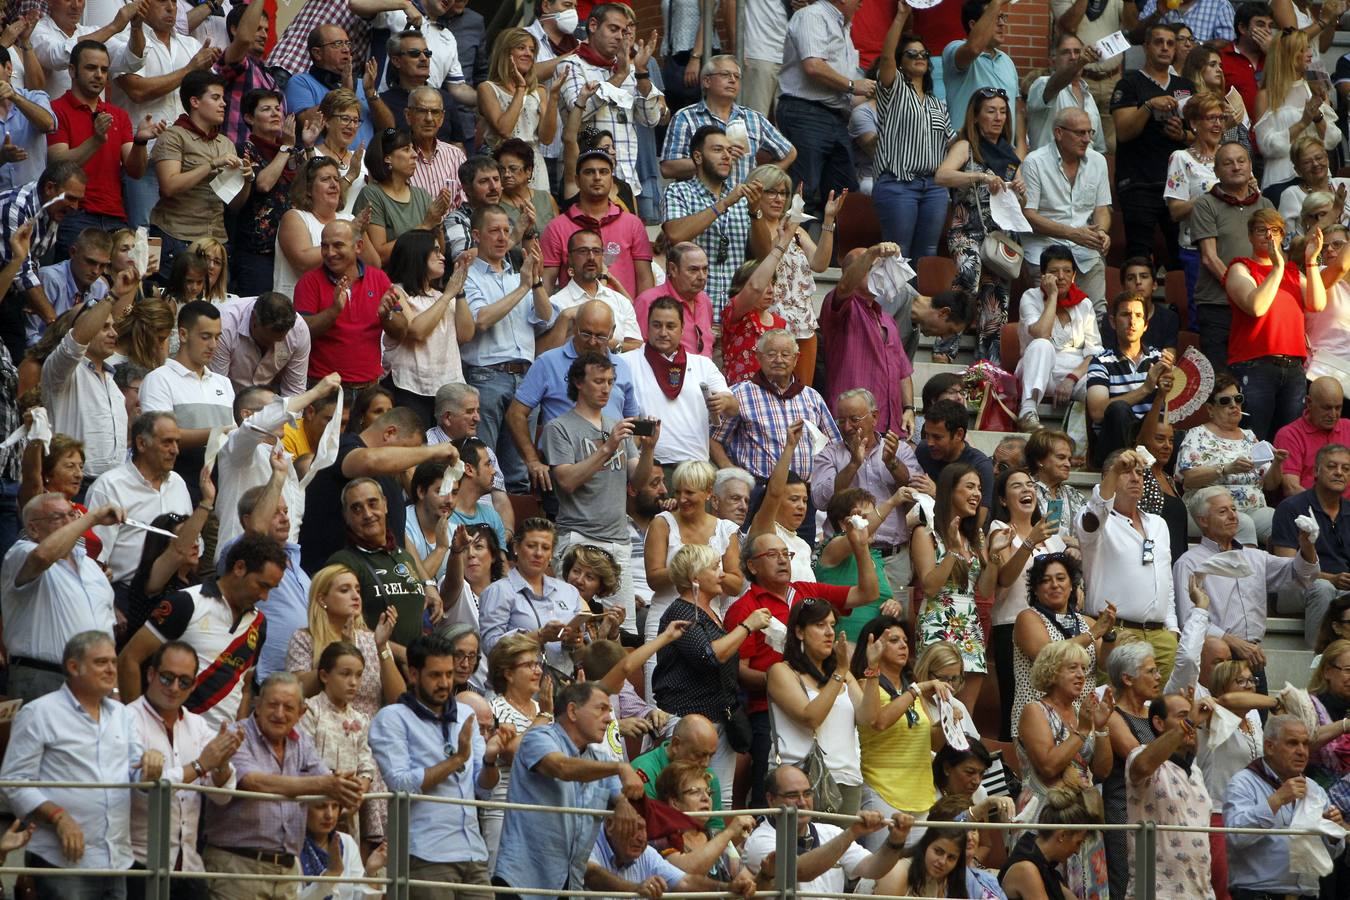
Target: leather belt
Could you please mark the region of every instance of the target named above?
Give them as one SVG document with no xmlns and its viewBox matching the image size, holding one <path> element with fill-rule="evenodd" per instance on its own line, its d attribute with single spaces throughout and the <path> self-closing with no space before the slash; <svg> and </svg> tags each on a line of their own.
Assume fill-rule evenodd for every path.
<svg viewBox="0 0 1350 900">
<path fill-rule="evenodd" d="M 44 661 L 31 658 L 16 656 L 11 656 L 9 662 L 11 666 L 20 666 L 46 672 L 64 675 L 65 671 L 62 665 L 58 663 Z"/>
<path fill-rule="evenodd" d="M 1303 367 L 1306 361 L 1306 357 L 1300 357 L 1288 355 L 1266 355 L 1242 361 L 1234 365 L 1240 365 L 1243 363 L 1265 363 L 1283 367 Z"/>
<path fill-rule="evenodd" d="M 908 550 L 908 546 L 904 544 L 872 543 L 869 548 L 878 551 L 883 558 L 892 556 L 900 552 Z"/>
<path fill-rule="evenodd" d="M 294 867 L 296 856 L 290 853 L 270 851 L 252 848 L 216 847 L 219 849 L 237 856 L 286 868 Z"/>
<path fill-rule="evenodd" d="M 1120 625 L 1127 628 L 1138 630 L 1150 631 L 1157 630 L 1165 630 L 1166 627 L 1164 622 L 1140 622 L 1122 618 L 1117 618 L 1116 622 Z"/>
<path fill-rule="evenodd" d="M 528 372 L 532 363 L 523 361 L 513 361 L 477 367 L 515 375 L 526 375 Z"/>
</svg>

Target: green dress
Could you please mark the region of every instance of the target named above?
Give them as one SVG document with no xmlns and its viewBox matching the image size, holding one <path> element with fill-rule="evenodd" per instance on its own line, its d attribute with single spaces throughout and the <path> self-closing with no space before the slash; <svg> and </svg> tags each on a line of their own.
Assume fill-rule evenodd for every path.
<svg viewBox="0 0 1350 900">
<path fill-rule="evenodd" d="M 884 570 L 883 560 L 878 550 L 872 548 L 870 555 L 879 583 L 879 597 L 872 603 L 854 608 L 849 615 L 841 619 L 839 628 L 844 631 L 851 643 L 856 643 L 863 627 L 880 613 L 880 607 L 895 596 Z M 834 566 L 822 566 L 817 558 L 814 568 L 818 582 L 823 584 L 853 586 L 858 584 L 858 571 L 855 556 L 849 552 L 842 562 Z"/>
</svg>

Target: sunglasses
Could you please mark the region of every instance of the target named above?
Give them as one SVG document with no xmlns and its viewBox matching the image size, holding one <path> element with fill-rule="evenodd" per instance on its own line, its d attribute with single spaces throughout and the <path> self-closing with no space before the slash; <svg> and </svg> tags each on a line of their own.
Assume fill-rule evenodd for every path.
<svg viewBox="0 0 1350 900">
<path fill-rule="evenodd" d="M 996 97 L 1008 100 L 1008 94 L 1004 89 L 993 87 L 985 87 L 975 91 L 975 97 L 982 99 L 990 99 Z"/>
<path fill-rule="evenodd" d="M 170 673 L 161 672 L 157 674 L 158 681 L 166 688 L 172 688 L 176 682 L 178 687 L 182 690 L 188 690 L 192 688 L 195 683 L 195 677 L 182 675 L 176 676 Z"/>
<path fill-rule="evenodd" d="M 431 59 L 434 53 L 429 49 L 424 49 L 422 50 L 410 50 L 402 52 L 400 55 L 413 59 L 422 58 Z"/>
<path fill-rule="evenodd" d="M 931 54 L 927 51 L 923 50 L 906 49 L 903 53 L 904 58 L 914 60 L 926 60 L 931 58 Z"/>
<path fill-rule="evenodd" d="M 723 234 L 719 234 L 718 239 L 718 247 L 715 259 L 715 264 L 719 265 L 723 265 L 727 263 L 729 255 L 729 237 Z"/>
<path fill-rule="evenodd" d="M 1145 539 L 1143 542 L 1141 564 L 1146 565 L 1152 565 L 1155 560 L 1155 542 L 1151 539 Z"/>
<path fill-rule="evenodd" d="M 1226 407 L 1232 405 L 1236 405 L 1240 406 L 1244 404 L 1245 396 L 1241 393 L 1235 393 L 1237 394 L 1218 396 L 1214 401 L 1215 405 L 1222 407 Z"/>
</svg>

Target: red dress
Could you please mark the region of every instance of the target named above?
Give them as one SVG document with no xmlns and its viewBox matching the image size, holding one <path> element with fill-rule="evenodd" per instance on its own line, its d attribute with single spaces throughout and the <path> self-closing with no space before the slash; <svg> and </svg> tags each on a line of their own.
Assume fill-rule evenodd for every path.
<svg viewBox="0 0 1350 900">
<path fill-rule="evenodd" d="M 759 337 L 767 331 L 786 328 L 786 321 L 779 315 L 770 313 L 772 321 L 767 325 L 763 324 L 758 309 L 738 319 L 732 318 L 734 305 L 729 305 L 723 310 L 722 333 L 724 371 L 728 385 L 751 379 L 760 369 L 755 350 Z"/>
</svg>

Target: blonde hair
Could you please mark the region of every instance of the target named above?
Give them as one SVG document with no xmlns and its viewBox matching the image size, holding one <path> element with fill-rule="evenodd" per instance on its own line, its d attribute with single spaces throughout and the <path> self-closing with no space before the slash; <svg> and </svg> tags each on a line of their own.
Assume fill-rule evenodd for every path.
<svg viewBox="0 0 1350 900">
<path fill-rule="evenodd" d="M 1339 639 L 1329 644 L 1322 653 L 1321 657 L 1308 682 L 1307 688 L 1308 694 L 1316 694 L 1324 692 L 1327 688 L 1325 672 L 1337 659 L 1350 652 L 1350 640 Z"/>
<path fill-rule="evenodd" d="M 523 653 L 530 653 L 536 656 L 542 651 L 537 640 L 522 633 L 513 633 L 505 636 L 497 642 L 488 656 L 488 684 L 499 694 L 504 693 L 507 687 L 506 674 L 516 657 Z"/>
<path fill-rule="evenodd" d="M 489 63 L 490 80 L 499 86 L 506 87 L 513 83 L 513 78 L 516 73 L 515 65 L 511 57 L 512 52 L 528 42 L 534 45 L 536 57 L 538 50 L 538 42 L 534 35 L 522 28 L 512 27 L 500 32 L 492 48 Z M 526 91 L 535 91 L 539 85 L 532 68 L 526 77 Z"/>
<path fill-rule="evenodd" d="M 128 315 L 117 324 L 118 346 L 132 362 L 151 371 L 164 364 L 167 354 L 167 341 L 175 327 L 175 312 L 173 306 L 163 299 L 146 297 L 133 304 Z"/>
<path fill-rule="evenodd" d="M 347 636 L 334 628 L 326 610 L 321 602 L 333 588 L 338 578 L 344 575 L 349 575 L 357 579 L 358 593 L 360 589 L 359 579 L 353 570 L 342 564 L 333 564 L 324 567 L 312 577 L 309 595 L 308 618 L 307 629 L 312 639 L 312 655 L 316 664 L 323 652 L 331 643 L 348 640 Z M 363 615 L 359 614 L 355 618 L 354 630 L 358 632 L 368 630 Z"/>
<path fill-rule="evenodd" d="M 1089 657 L 1086 650 L 1076 642 L 1068 640 L 1053 641 L 1043 647 L 1037 656 L 1031 668 L 1030 679 L 1033 689 L 1043 694 L 1048 693 L 1062 669 L 1069 664 L 1078 662 L 1086 667 L 1089 663 Z"/>
<path fill-rule="evenodd" d="M 717 551 L 705 544 L 685 544 L 677 551 L 669 564 L 668 573 L 677 590 L 686 591 L 691 589 L 698 574 L 716 565 L 721 558 Z"/>
<path fill-rule="evenodd" d="M 1298 72 L 1297 68 L 1304 53 L 1308 47 L 1308 37 L 1301 29 L 1290 32 L 1275 32 L 1268 48 L 1263 71 L 1264 75 L 1263 88 L 1266 92 L 1270 110 L 1283 106 L 1286 97 L 1295 84 L 1304 79 Z"/>
<path fill-rule="evenodd" d="M 1229 659 L 1215 664 L 1211 672 L 1210 683 L 1213 694 L 1218 695 L 1229 692 L 1233 686 L 1233 682 L 1244 668 L 1250 669 L 1250 665 L 1243 659 Z"/>
<path fill-rule="evenodd" d="M 745 180 L 758 182 L 765 191 L 781 186 L 786 186 L 790 193 L 792 189 L 792 180 L 790 175 L 783 169 L 776 165 L 766 164 L 754 168 L 747 176 Z"/>
<path fill-rule="evenodd" d="M 959 666 L 964 674 L 964 663 L 959 649 L 954 643 L 947 641 L 939 641 L 926 645 L 914 665 L 914 678 L 915 682 L 931 680 L 933 670 L 944 668 L 952 664 Z"/>
<path fill-rule="evenodd" d="M 222 268 L 216 282 L 207 284 L 205 299 L 213 303 L 222 304 L 227 300 L 226 290 L 229 274 L 229 260 L 226 246 L 218 240 L 212 237 L 205 237 L 192 242 L 188 248 L 190 252 L 206 261 L 208 254 L 219 252 L 221 259 Z"/>
<path fill-rule="evenodd" d="M 672 476 L 672 487 L 677 490 L 682 489 L 711 492 L 717 475 L 717 470 L 711 463 L 705 460 L 688 460 L 677 465 Z"/>
</svg>

